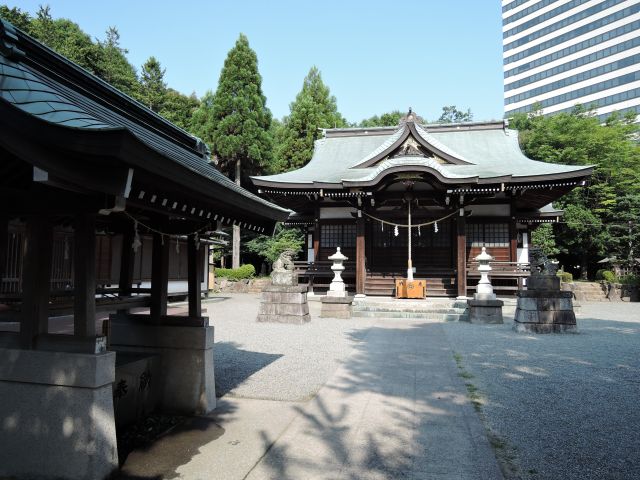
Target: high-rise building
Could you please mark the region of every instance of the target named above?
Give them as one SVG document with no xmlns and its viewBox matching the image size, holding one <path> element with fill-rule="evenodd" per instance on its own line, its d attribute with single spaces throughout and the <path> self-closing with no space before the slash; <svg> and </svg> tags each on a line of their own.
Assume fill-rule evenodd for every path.
<svg viewBox="0 0 640 480">
<path fill-rule="evenodd" d="M 577 103 L 587 107 L 596 106 L 598 115 L 604 120 L 612 111 L 626 112 L 632 110 L 640 115 L 640 0 L 502 0 L 504 87 L 505 115 L 531 111 L 535 104 L 541 106 L 544 114 L 570 111 Z"/>
</svg>

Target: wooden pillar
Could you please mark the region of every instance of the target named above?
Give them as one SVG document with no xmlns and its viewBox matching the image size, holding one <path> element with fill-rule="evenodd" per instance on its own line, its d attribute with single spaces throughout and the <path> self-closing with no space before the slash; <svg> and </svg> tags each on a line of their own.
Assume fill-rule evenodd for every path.
<svg viewBox="0 0 640 480">
<path fill-rule="evenodd" d="M 320 240 L 320 209 L 317 203 L 314 209 L 314 230 L 313 239 L 314 259 L 314 263 L 320 260 L 319 256 Z"/>
<path fill-rule="evenodd" d="M 50 287 L 51 268 L 53 245 L 52 225 L 50 219 L 43 215 L 27 216 L 24 242 L 22 274 L 22 297 L 20 335 L 22 348 L 33 348 L 36 336 L 48 333 L 48 322 Z"/>
<path fill-rule="evenodd" d="M 365 290 L 366 267 L 365 264 L 365 217 L 358 217 L 356 223 L 356 294 L 364 294 Z"/>
<path fill-rule="evenodd" d="M 154 233 L 153 236 L 152 259 L 151 299 L 150 310 L 151 317 L 158 322 L 160 317 L 167 314 L 168 283 L 169 263 L 169 254 L 170 242 L 169 238 L 163 239 L 162 234 Z"/>
<path fill-rule="evenodd" d="M 5 216 L 0 216 L 0 292 L 1 288 L 2 281 L 5 276 L 6 270 L 7 257 L 8 243 L 8 230 L 9 218 Z"/>
<path fill-rule="evenodd" d="M 510 241 L 509 246 L 510 248 L 509 253 L 510 262 L 517 262 L 517 235 L 516 222 L 514 218 L 511 218 L 509 224 L 509 235 Z"/>
<path fill-rule="evenodd" d="M 196 244 L 194 235 L 190 235 L 188 238 L 187 260 L 188 292 L 188 317 L 201 317 L 201 292 L 202 270 L 202 263 L 199 253 L 199 249 Z"/>
<path fill-rule="evenodd" d="M 96 249 L 95 216 L 91 214 L 78 214 L 75 219 L 74 226 L 74 333 L 75 337 L 94 337 L 96 333 L 95 322 L 96 310 L 95 303 L 96 281 Z"/>
<path fill-rule="evenodd" d="M 460 208 L 460 213 L 457 218 L 457 274 L 458 296 L 462 297 L 467 295 L 467 274 L 466 270 L 467 266 L 466 249 L 466 220 L 464 214 L 464 209 Z"/>
<path fill-rule="evenodd" d="M 125 296 L 130 295 L 133 281 L 134 253 L 132 246 L 134 238 L 134 231 L 129 227 L 123 234 L 121 250 L 121 255 L 119 281 L 119 288 L 120 294 Z"/>
</svg>

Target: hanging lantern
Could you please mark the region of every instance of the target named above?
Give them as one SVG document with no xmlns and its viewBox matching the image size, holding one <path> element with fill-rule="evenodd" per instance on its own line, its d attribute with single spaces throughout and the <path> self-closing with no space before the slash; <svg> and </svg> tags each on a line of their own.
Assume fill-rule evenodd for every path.
<svg viewBox="0 0 640 480">
<path fill-rule="evenodd" d="M 394 236 L 398 236 L 399 234 L 398 226 L 396 225 L 395 224 L 394 232 Z"/>
</svg>

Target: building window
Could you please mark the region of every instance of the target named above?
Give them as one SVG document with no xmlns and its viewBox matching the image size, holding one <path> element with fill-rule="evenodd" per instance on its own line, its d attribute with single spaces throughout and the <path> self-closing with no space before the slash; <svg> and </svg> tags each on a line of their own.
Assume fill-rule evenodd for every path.
<svg viewBox="0 0 640 480">
<path fill-rule="evenodd" d="M 506 223 L 487 223 L 485 224 L 466 224 L 466 239 L 468 247 L 509 247 L 509 225 Z"/>
<path fill-rule="evenodd" d="M 356 245 L 356 226 L 352 224 L 327 224 L 321 226 L 320 237 L 320 244 L 321 248 L 334 248 L 338 247 L 345 248 L 354 248 Z"/>
</svg>

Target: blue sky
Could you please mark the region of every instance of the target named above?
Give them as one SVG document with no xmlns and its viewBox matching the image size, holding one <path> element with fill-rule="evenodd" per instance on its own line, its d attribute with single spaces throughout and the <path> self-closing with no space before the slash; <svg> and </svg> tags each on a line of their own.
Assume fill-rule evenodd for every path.
<svg viewBox="0 0 640 480">
<path fill-rule="evenodd" d="M 461 109 L 471 108 L 475 120 L 502 119 L 501 5 L 498 0 L 429 0 L 400 2 L 369 0 L 282 1 L 278 0 L 210 1 L 63 0 L 0 0 L 10 6 L 16 6 L 33 14 L 41 3 L 49 3 L 54 18 L 67 17 L 77 23 L 90 35 L 102 39 L 108 26 L 116 26 L 121 34 L 121 45 L 129 50 L 128 59 L 138 68 L 151 55 L 157 56 L 166 70 L 165 78 L 169 86 L 187 94 L 194 92 L 200 97 L 207 89 L 215 90 L 224 59 L 240 33 L 245 33 L 257 55 L 268 107 L 278 119 L 287 114 L 289 103 L 295 98 L 310 67 L 316 65 L 337 100 L 340 112 L 351 122 L 396 109 L 405 110 L 410 107 L 428 120 L 437 119 L 443 105 L 455 105 Z"/>
</svg>

